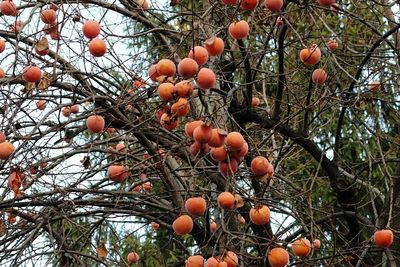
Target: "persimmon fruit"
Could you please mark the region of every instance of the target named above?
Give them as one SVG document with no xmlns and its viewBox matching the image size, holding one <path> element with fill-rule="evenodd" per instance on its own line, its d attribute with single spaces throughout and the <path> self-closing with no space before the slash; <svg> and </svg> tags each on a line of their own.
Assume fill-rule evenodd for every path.
<svg viewBox="0 0 400 267">
<path fill-rule="evenodd" d="M 6 141 L 1 143 L 0 144 L 0 159 L 5 160 L 7 160 L 10 156 L 15 150 L 15 148 L 12 143 Z"/>
<path fill-rule="evenodd" d="M 244 144 L 245 142 L 244 138 L 241 133 L 237 132 L 231 132 L 227 135 L 226 140 L 226 144 L 229 150 L 232 151 L 240 150 Z"/>
<path fill-rule="evenodd" d="M 185 262 L 185 267 L 203 267 L 204 263 L 204 258 L 200 255 L 195 255 L 188 257 L 188 258 Z"/>
<path fill-rule="evenodd" d="M 157 64 L 153 64 L 153 66 L 152 64 L 148 70 L 148 75 L 152 81 L 156 82 L 158 81 L 157 79 L 160 75 L 157 70 Z"/>
<path fill-rule="evenodd" d="M 171 83 L 165 82 L 167 83 L 162 83 L 158 86 L 157 91 L 158 95 L 163 101 L 168 102 L 172 100 L 173 98 L 174 89 L 174 85 Z"/>
<path fill-rule="evenodd" d="M 322 6 L 326 6 L 328 7 L 332 5 L 335 1 L 336 0 L 318 0 L 318 3 Z"/>
<path fill-rule="evenodd" d="M 225 48 L 224 41 L 219 37 L 217 37 L 213 36 L 205 41 L 204 44 L 205 47 L 210 57 L 211 56 L 217 56 L 221 55 L 224 51 L 224 46 Z"/>
<path fill-rule="evenodd" d="M 201 68 L 197 75 L 196 82 L 199 87 L 204 90 L 209 89 L 215 86 L 216 82 L 216 76 L 213 70 L 203 67 L 205 68 Z"/>
<path fill-rule="evenodd" d="M 274 248 L 270 250 L 268 254 L 268 260 L 271 266 L 272 267 L 285 267 L 289 262 L 289 254 L 285 249 L 281 248 Z"/>
<path fill-rule="evenodd" d="M 201 120 L 194 120 L 196 121 L 188 122 L 185 125 L 185 132 L 188 137 L 193 138 L 193 133 L 195 129 L 199 126 L 203 125 L 205 123 Z"/>
<path fill-rule="evenodd" d="M 234 208 L 235 206 L 235 198 L 233 194 L 229 192 L 223 192 L 219 194 L 217 200 L 219 207 L 220 207 L 226 210 L 230 210 Z"/>
<path fill-rule="evenodd" d="M 209 55 L 207 49 L 201 46 L 196 46 L 190 50 L 188 54 L 188 58 L 194 59 L 197 63 L 199 65 L 203 65 L 208 61 Z"/>
<path fill-rule="evenodd" d="M 0 10 L 3 15 L 8 16 L 17 16 L 18 14 L 18 12 L 14 3 L 10 0 L 3 0 L 0 4 Z"/>
<path fill-rule="evenodd" d="M 28 66 L 23 70 L 23 74 L 22 77 L 25 81 L 30 82 L 39 82 L 42 76 L 42 71 L 38 67 L 31 65 L 29 66 Z"/>
<path fill-rule="evenodd" d="M 162 127 L 163 127 L 167 130 L 171 131 L 175 129 L 178 126 L 179 122 L 178 117 L 171 115 L 167 113 L 165 113 L 161 116 L 160 121 L 160 123 Z"/>
<path fill-rule="evenodd" d="M 185 98 L 189 98 L 193 93 L 194 90 L 192 82 L 188 80 L 184 80 L 179 82 L 174 86 L 174 92 L 176 92 L 177 93 L 179 97 Z"/>
<path fill-rule="evenodd" d="M 327 74 L 324 69 L 319 68 L 317 69 L 315 69 L 312 74 L 312 81 L 317 84 L 322 85 L 324 84 L 327 79 Z"/>
<path fill-rule="evenodd" d="M 335 40 L 329 40 L 327 44 L 329 50 L 333 52 L 334 51 L 338 48 L 338 42 Z"/>
<path fill-rule="evenodd" d="M 236 159 L 232 158 L 231 159 L 219 162 L 218 167 L 220 173 L 226 176 L 231 176 L 238 171 L 238 162 Z"/>
<path fill-rule="evenodd" d="M 136 252 L 133 251 L 129 253 L 127 259 L 129 264 L 135 264 L 139 261 L 140 257 L 139 256 Z"/>
<path fill-rule="evenodd" d="M 157 64 L 156 66 L 157 72 L 160 75 L 171 77 L 175 75 L 176 71 L 176 67 L 174 62 L 168 59 L 161 59 Z"/>
<path fill-rule="evenodd" d="M 253 10 L 257 7 L 258 3 L 258 0 L 241 0 L 241 8 L 244 10 Z"/>
<path fill-rule="evenodd" d="M 307 65 L 312 65 L 316 64 L 320 61 L 321 57 L 321 52 L 318 46 L 314 44 L 311 47 L 303 49 L 300 52 L 300 58 L 303 63 Z"/>
<path fill-rule="evenodd" d="M 272 12 L 279 12 L 282 8 L 284 3 L 283 0 L 265 0 L 265 4 L 266 8 Z"/>
<path fill-rule="evenodd" d="M 109 167 L 107 173 L 110 179 L 116 182 L 122 182 L 127 179 L 129 175 L 128 170 L 125 166 L 121 165 L 112 165 L 110 166 Z"/>
<path fill-rule="evenodd" d="M 40 19 L 46 24 L 50 24 L 55 23 L 57 18 L 56 11 L 52 9 L 46 9 L 41 12 Z"/>
<path fill-rule="evenodd" d="M 321 246 L 321 241 L 319 239 L 315 239 L 313 242 L 313 248 L 314 250 L 318 250 Z"/>
<path fill-rule="evenodd" d="M 196 142 L 203 143 L 208 143 L 212 136 L 212 127 L 204 123 L 203 124 L 195 128 L 193 132 L 193 138 Z"/>
<path fill-rule="evenodd" d="M 37 109 L 42 110 L 44 110 L 46 106 L 46 101 L 44 100 L 38 100 L 36 103 L 36 105 Z"/>
<path fill-rule="evenodd" d="M 263 225 L 268 223 L 270 219 L 270 209 L 265 205 L 259 205 L 261 206 L 257 206 L 250 209 L 249 215 L 251 222 L 252 222 L 256 225 Z"/>
<path fill-rule="evenodd" d="M 173 104 L 172 104 L 171 108 L 171 112 L 174 113 L 175 113 L 179 116 L 184 116 L 188 114 L 190 110 L 190 104 L 186 98 L 180 98 Z"/>
<path fill-rule="evenodd" d="M 217 161 L 225 161 L 227 158 L 227 152 L 225 148 L 226 147 L 221 146 L 221 147 L 212 148 L 210 154 L 213 159 Z"/>
<path fill-rule="evenodd" d="M 311 251 L 311 244 L 309 240 L 305 238 L 301 238 L 293 242 L 292 246 L 292 250 L 295 255 L 301 257 L 305 257 L 309 255 Z"/>
<path fill-rule="evenodd" d="M 193 228 L 193 221 L 191 217 L 187 215 L 182 215 L 177 218 L 174 221 L 172 225 L 172 227 L 174 231 L 177 235 L 185 235 L 191 232 Z"/>
<path fill-rule="evenodd" d="M 193 59 L 191 58 L 183 58 L 178 64 L 178 71 L 179 75 L 185 79 L 187 79 L 191 78 L 195 76 L 199 69 L 198 63 Z"/>
<path fill-rule="evenodd" d="M 244 38 L 248 36 L 250 31 L 250 28 L 247 22 L 248 21 L 242 20 L 240 21 L 231 23 L 228 28 L 229 35 L 234 39 L 239 40 Z"/>
<path fill-rule="evenodd" d="M 99 133 L 103 131 L 105 127 L 105 121 L 103 117 L 99 115 L 92 115 L 88 117 L 86 121 L 86 125 L 89 130 L 94 133 Z"/>
<path fill-rule="evenodd" d="M 105 54 L 107 50 L 107 46 L 105 41 L 103 39 L 95 38 L 96 39 L 92 39 L 89 43 L 89 51 L 92 55 L 96 57 L 100 57 L 104 55 Z"/>
<path fill-rule="evenodd" d="M 227 132 L 221 129 L 215 128 L 211 130 L 213 131 L 212 132 L 211 137 L 208 141 L 209 146 L 215 148 L 223 146 L 224 143 L 227 135 Z"/>
<path fill-rule="evenodd" d="M 384 230 L 379 230 L 374 233 L 374 241 L 377 246 L 380 247 L 386 248 L 391 246 L 393 242 L 393 237 L 394 239 L 393 232 L 389 229 L 382 229 Z"/>
<path fill-rule="evenodd" d="M 5 40 L 1 39 L 0 40 L 0 53 L 1 53 L 5 50 L 6 46 L 6 44 Z"/>
<path fill-rule="evenodd" d="M 258 156 L 254 158 L 253 159 L 251 163 L 251 169 L 253 173 L 257 176 L 262 176 L 266 174 L 272 175 L 271 172 L 271 165 L 267 158 L 266 158 L 262 156 Z"/>
<path fill-rule="evenodd" d="M 185 202 L 185 208 L 188 213 L 193 216 L 203 216 L 207 208 L 207 204 L 205 199 L 201 197 L 190 197 L 192 198 L 188 198 Z"/>
<path fill-rule="evenodd" d="M 238 264 L 238 257 L 235 252 L 231 251 L 227 251 L 224 256 L 224 260 L 227 264 L 228 267 L 236 267 Z"/>
<path fill-rule="evenodd" d="M 86 37 L 91 39 L 95 38 L 99 35 L 100 31 L 100 25 L 97 21 L 93 20 L 88 20 L 83 24 L 82 29 L 83 33 Z"/>
</svg>

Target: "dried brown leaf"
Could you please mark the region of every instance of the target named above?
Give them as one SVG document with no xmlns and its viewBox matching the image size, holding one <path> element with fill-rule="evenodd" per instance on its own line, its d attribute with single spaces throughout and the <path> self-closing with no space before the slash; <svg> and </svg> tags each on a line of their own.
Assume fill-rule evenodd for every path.
<svg viewBox="0 0 400 267">
<path fill-rule="evenodd" d="M 240 208 L 244 206 L 245 203 L 242 197 L 240 196 L 242 195 L 237 194 L 233 195 L 235 196 L 235 202 L 236 208 Z"/>
<path fill-rule="evenodd" d="M 37 42 L 36 47 L 38 51 L 44 51 L 48 49 L 49 47 L 48 39 L 45 37 L 43 37 Z"/>
<path fill-rule="evenodd" d="M 104 260 L 106 258 L 107 254 L 107 250 L 105 246 L 105 242 L 104 241 L 100 241 L 96 249 L 97 251 L 98 257 L 102 260 Z"/>
</svg>

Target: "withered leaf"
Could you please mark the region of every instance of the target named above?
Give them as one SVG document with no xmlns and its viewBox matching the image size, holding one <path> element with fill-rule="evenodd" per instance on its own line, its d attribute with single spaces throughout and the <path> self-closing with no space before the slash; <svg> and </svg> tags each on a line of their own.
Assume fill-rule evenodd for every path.
<svg viewBox="0 0 400 267">
<path fill-rule="evenodd" d="M 43 72 L 43 74 L 38 86 L 39 89 L 43 91 L 48 90 L 46 89 L 50 86 L 51 80 L 49 76 L 50 76 L 47 72 Z"/>
<path fill-rule="evenodd" d="M 240 208 L 244 206 L 244 201 L 242 197 L 240 196 L 242 195 L 237 194 L 233 195 L 235 196 L 235 204 L 236 208 Z"/>
<path fill-rule="evenodd" d="M 0 237 L 1 237 L 7 234 L 7 228 L 3 220 L 0 220 Z"/>
<path fill-rule="evenodd" d="M 48 49 L 49 47 L 48 39 L 45 37 L 43 37 L 37 42 L 36 47 L 38 51 L 44 51 Z"/>
<path fill-rule="evenodd" d="M 107 254 L 107 250 L 105 246 L 105 242 L 104 241 L 100 241 L 96 249 L 97 251 L 98 257 L 102 260 L 104 260 L 106 258 Z"/>
</svg>

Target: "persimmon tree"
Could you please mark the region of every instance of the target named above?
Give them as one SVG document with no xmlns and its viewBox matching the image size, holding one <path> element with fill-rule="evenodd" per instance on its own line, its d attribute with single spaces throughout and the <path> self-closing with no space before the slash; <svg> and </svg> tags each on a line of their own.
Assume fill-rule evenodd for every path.
<svg viewBox="0 0 400 267">
<path fill-rule="evenodd" d="M 0 185 L 0 261 L 2 266 L 159 266 L 396 266 L 400 264 L 400 179 L 399 43 L 398 2 L 306 0 L 293 1 L 273 0 L 209 1 L 173 0 L 169 3 L 127 0 L 113 1 L 6 1 L 1 1 L 0 58 L 0 99 L 1 103 L 0 152 L 2 181 Z"/>
</svg>

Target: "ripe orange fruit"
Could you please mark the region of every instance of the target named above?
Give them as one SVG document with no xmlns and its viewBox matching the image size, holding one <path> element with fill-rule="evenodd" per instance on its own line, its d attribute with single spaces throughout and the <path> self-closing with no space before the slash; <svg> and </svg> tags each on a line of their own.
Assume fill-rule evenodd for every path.
<svg viewBox="0 0 400 267">
<path fill-rule="evenodd" d="M 204 198 L 200 197 L 191 197 L 193 198 L 188 198 L 185 202 L 185 208 L 188 213 L 193 216 L 203 216 L 206 210 L 207 206 L 206 201 Z"/>
<path fill-rule="evenodd" d="M 163 101 L 167 102 L 172 100 L 173 98 L 174 89 L 174 85 L 171 83 L 161 83 L 158 87 L 157 92 L 159 96 Z"/>
<path fill-rule="evenodd" d="M 322 6 L 330 6 L 336 1 L 334 0 L 318 0 L 318 3 Z"/>
<path fill-rule="evenodd" d="M 317 84 L 322 85 L 324 84 L 327 78 L 327 74 L 323 69 L 319 68 L 317 69 L 315 69 L 312 74 L 312 81 Z"/>
<path fill-rule="evenodd" d="M 271 266 L 272 267 L 285 267 L 289 262 L 289 254 L 285 249 L 281 248 L 273 248 L 268 254 L 268 260 Z"/>
<path fill-rule="evenodd" d="M 321 52 L 317 45 L 314 44 L 309 48 L 302 49 L 300 52 L 300 57 L 301 61 L 307 65 L 312 65 L 317 64 L 320 60 L 321 56 Z"/>
<path fill-rule="evenodd" d="M 238 163 L 236 159 L 232 158 L 230 160 L 220 161 L 218 165 L 220 173 L 226 176 L 231 176 L 238 171 Z"/>
<path fill-rule="evenodd" d="M 216 56 L 221 55 L 224 51 L 224 41 L 219 37 L 215 37 L 215 36 L 210 38 L 204 42 L 205 47 L 210 57 L 211 56 Z"/>
<path fill-rule="evenodd" d="M 138 0 L 138 4 L 141 8 L 145 10 L 149 8 L 149 4 L 147 0 Z"/>
<path fill-rule="evenodd" d="M 203 267 L 204 263 L 204 258 L 200 255 L 195 255 L 188 257 L 188 258 L 185 262 L 185 267 Z"/>
<path fill-rule="evenodd" d="M 126 179 L 127 179 L 129 175 L 128 170 L 125 166 L 119 165 L 112 165 L 110 166 L 109 167 L 107 173 L 111 180 L 115 181 L 116 182 L 122 182 Z"/>
<path fill-rule="evenodd" d="M 23 71 L 23 73 L 22 77 L 25 81 L 30 82 L 36 82 L 40 81 L 42 74 L 41 70 L 38 67 L 30 65 L 31 66 L 27 66 Z"/>
<path fill-rule="evenodd" d="M 6 134 L 5 136 L 4 132 L 0 132 L 0 143 L 2 143 L 6 141 Z"/>
<path fill-rule="evenodd" d="M 50 24 L 55 23 L 57 18 L 56 11 L 55 11 L 52 9 L 47 9 L 42 11 L 40 17 L 43 22 L 47 24 Z"/>
<path fill-rule="evenodd" d="M 179 97 L 185 98 L 189 98 L 192 94 L 194 90 L 192 82 L 187 80 L 184 80 L 175 84 L 174 91 L 177 93 Z"/>
<path fill-rule="evenodd" d="M 129 253 L 127 259 L 130 264 L 134 264 L 138 262 L 140 258 L 138 254 L 135 252 L 133 251 Z"/>
<path fill-rule="evenodd" d="M 5 73 L 3 69 L 3 68 L 0 67 L 0 78 L 4 78 L 5 77 Z"/>
<path fill-rule="evenodd" d="M 143 187 L 144 191 L 149 192 L 152 190 L 153 186 L 154 185 L 150 182 L 145 182 L 143 185 Z"/>
<path fill-rule="evenodd" d="M 6 45 L 5 40 L 1 39 L 0 40 L 0 53 L 2 53 L 5 49 Z"/>
<path fill-rule="evenodd" d="M 260 105 L 260 99 L 257 97 L 252 97 L 251 105 L 252 107 L 256 107 Z"/>
<path fill-rule="evenodd" d="M 218 227 L 217 223 L 213 221 L 213 222 L 210 223 L 210 230 L 213 234 L 214 233 L 216 232 Z"/>
<path fill-rule="evenodd" d="M 176 116 L 170 115 L 167 113 L 165 113 L 161 116 L 160 121 L 161 126 L 167 130 L 171 131 L 173 130 L 178 126 L 179 122 L 178 117 Z"/>
<path fill-rule="evenodd" d="M 36 105 L 37 109 L 42 110 L 44 110 L 46 106 L 46 101 L 44 100 L 38 100 L 36 103 Z"/>
<path fill-rule="evenodd" d="M 387 229 L 382 229 L 384 230 L 379 230 L 374 233 L 374 238 L 375 244 L 379 247 L 389 247 L 392 245 L 393 241 L 393 233 L 391 230 Z"/>
<path fill-rule="evenodd" d="M 282 9 L 284 2 L 283 4 L 283 0 L 265 0 L 265 5 L 267 9 L 273 12 L 278 12 Z"/>
<path fill-rule="evenodd" d="M 75 104 L 70 107 L 71 113 L 74 113 L 75 114 L 79 112 L 79 105 L 77 104 Z"/>
<path fill-rule="evenodd" d="M 219 207 L 224 208 L 222 209 L 228 210 L 233 209 L 235 206 L 235 198 L 233 194 L 229 192 L 223 192 L 221 193 L 220 193 L 217 199 L 217 200 Z"/>
<path fill-rule="evenodd" d="M 103 131 L 105 127 L 105 121 L 103 117 L 98 115 L 92 115 L 88 117 L 86 121 L 86 125 L 89 130 L 94 133 L 99 133 Z"/>
<path fill-rule="evenodd" d="M 225 161 L 227 158 L 227 153 L 224 147 L 222 145 L 221 147 L 213 148 L 211 150 L 211 156 L 214 160 L 219 161 Z"/>
<path fill-rule="evenodd" d="M 381 86 L 380 82 L 378 81 L 372 81 L 369 85 L 368 87 L 370 91 L 374 92 L 374 93 L 378 92 Z"/>
<path fill-rule="evenodd" d="M 197 63 L 198 65 L 202 65 L 206 63 L 208 60 L 209 56 L 207 51 L 204 47 L 200 46 L 195 46 L 193 49 L 192 48 L 188 54 L 188 58 L 194 59 Z"/>
<path fill-rule="evenodd" d="M 265 205 L 261 205 L 251 209 L 249 213 L 250 219 L 254 224 L 259 225 L 267 224 L 269 222 L 270 218 L 270 209 Z"/>
<path fill-rule="evenodd" d="M 329 50 L 333 52 L 334 51 L 338 48 L 338 42 L 335 40 L 329 40 L 327 44 Z"/>
<path fill-rule="evenodd" d="M 305 257 L 309 255 L 311 251 L 311 244 L 309 240 L 305 238 L 303 238 L 296 240 L 292 245 L 292 250 L 295 255 L 301 257 Z"/>
<path fill-rule="evenodd" d="M 18 14 L 15 4 L 12 1 L 8 0 L 3 0 L 0 4 L 0 10 L 3 15 L 8 16 L 17 16 Z"/>
<path fill-rule="evenodd" d="M 48 48 L 43 50 L 39 50 L 41 49 L 36 45 L 35 46 L 35 50 L 36 54 L 41 55 L 48 55 L 50 51 L 50 49 Z"/>
<path fill-rule="evenodd" d="M 194 129 L 193 134 L 193 138 L 196 142 L 201 143 L 207 143 L 211 138 L 212 134 L 212 130 L 211 126 L 205 125 L 207 124 L 202 124 Z"/>
<path fill-rule="evenodd" d="M 82 29 L 83 33 L 86 37 L 91 39 L 95 38 L 99 35 L 100 31 L 100 25 L 97 21 L 93 20 L 88 20 L 83 24 Z"/>
<path fill-rule="evenodd" d="M 226 138 L 226 144 L 230 152 L 231 151 L 235 151 L 240 150 L 245 143 L 245 141 L 242 135 L 238 132 L 232 132 L 228 134 Z"/>
<path fill-rule="evenodd" d="M 89 43 L 89 51 L 92 55 L 96 57 L 100 57 L 104 55 L 105 54 L 107 50 L 107 46 L 105 41 L 101 39 L 95 38 L 96 39 L 92 39 Z"/>
<path fill-rule="evenodd" d="M 185 58 L 181 60 L 178 65 L 178 71 L 179 75 L 186 79 L 187 79 L 191 78 L 195 76 L 199 69 L 199 67 L 197 63 L 194 59 L 190 58 Z"/>
<path fill-rule="evenodd" d="M 211 137 L 208 141 L 209 146 L 216 148 L 219 147 L 223 146 L 225 140 L 227 135 L 227 132 L 221 129 L 212 129 L 212 132 Z"/>
<path fill-rule="evenodd" d="M 115 150 L 120 153 L 123 154 L 129 153 L 128 152 L 128 151 L 124 143 L 119 143 L 115 146 Z"/>
<path fill-rule="evenodd" d="M 60 35 L 58 31 L 52 31 L 50 34 L 51 39 L 54 40 L 59 40 L 60 39 Z"/>
<path fill-rule="evenodd" d="M 247 22 L 243 20 L 240 21 L 231 23 L 228 28 L 228 31 L 231 37 L 237 40 L 242 39 L 248 36 L 250 31 L 250 30 L 249 26 Z"/>
<path fill-rule="evenodd" d="M 258 3 L 258 0 L 242 0 L 241 3 L 241 8 L 244 10 L 253 10 L 257 7 Z"/>
<path fill-rule="evenodd" d="M 191 138 L 193 138 L 193 133 L 196 127 L 197 129 L 197 127 L 202 125 L 205 123 L 201 120 L 195 120 L 197 121 L 187 122 L 185 125 L 185 131 L 186 135 L 190 137 Z"/>
<path fill-rule="evenodd" d="M 228 251 L 225 253 L 224 260 L 226 262 L 228 267 L 236 267 L 238 264 L 238 256 L 232 251 Z"/>
<path fill-rule="evenodd" d="M 11 154 L 15 151 L 14 145 L 6 141 L 1 143 L 0 144 L 0 159 L 5 160 L 7 160 Z"/>
<path fill-rule="evenodd" d="M 237 4 L 237 0 L 222 0 L 222 2 L 226 5 L 233 5 Z"/>
<path fill-rule="evenodd" d="M 64 117 L 69 117 L 71 113 L 70 107 L 68 106 L 67 106 L 62 109 L 62 113 Z"/>
<path fill-rule="evenodd" d="M 153 230 L 157 230 L 158 229 L 160 225 L 159 224 L 155 222 L 151 222 L 151 226 Z"/>
<path fill-rule="evenodd" d="M 171 77 L 175 75 L 176 71 L 176 67 L 173 61 L 172 61 L 168 59 L 162 59 L 157 63 L 156 67 L 157 73 L 164 76 Z"/>
<path fill-rule="evenodd" d="M 174 231 L 177 235 L 185 235 L 191 232 L 193 228 L 193 221 L 191 217 L 187 215 L 182 215 L 175 219 L 172 225 L 172 227 Z"/>
<path fill-rule="evenodd" d="M 200 88 L 204 90 L 209 89 L 215 86 L 216 82 L 216 78 L 215 74 L 211 69 L 207 68 L 201 68 L 197 75 L 197 76 L 196 82 Z"/>
<path fill-rule="evenodd" d="M 318 250 L 321 246 L 321 241 L 319 239 L 315 239 L 313 242 L 313 246 L 314 250 Z"/>
<path fill-rule="evenodd" d="M 270 175 L 273 170 L 271 170 L 271 165 L 267 158 L 266 158 L 262 156 L 258 156 L 254 158 L 253 159 L 251 163 L 251 169 L 254 174 L 258 176 L 264 176 L 262 175 L 268 174 Z"/>
<path fill-rule="evenodd" d="M 152 64 L 148 70 L 148 75 L 152 81 L 156 82 L 158 81 L 157 79 L 160 75 L 157 71 L 157 64 L 153 64 L 153 66 Z"/>
<path fill-rule="evenodd" d="M 190 110 L 190 105 L 187 99 L 185 98 L 179 98 L 178 101 L 173 104 L 172 104 L 171 108 L 171 112 L 174 113 L 175 113 L 179 116 L 184 116 L 188 114 Z"/>
<path fill-rule="evenodd" d="M 196 157 L 206 155 L 209 151 L 209 145 L 206 143 L 199 143 L 195 141 L 190 147 L 190 152 L 193 157 Z"/>
</svg>

